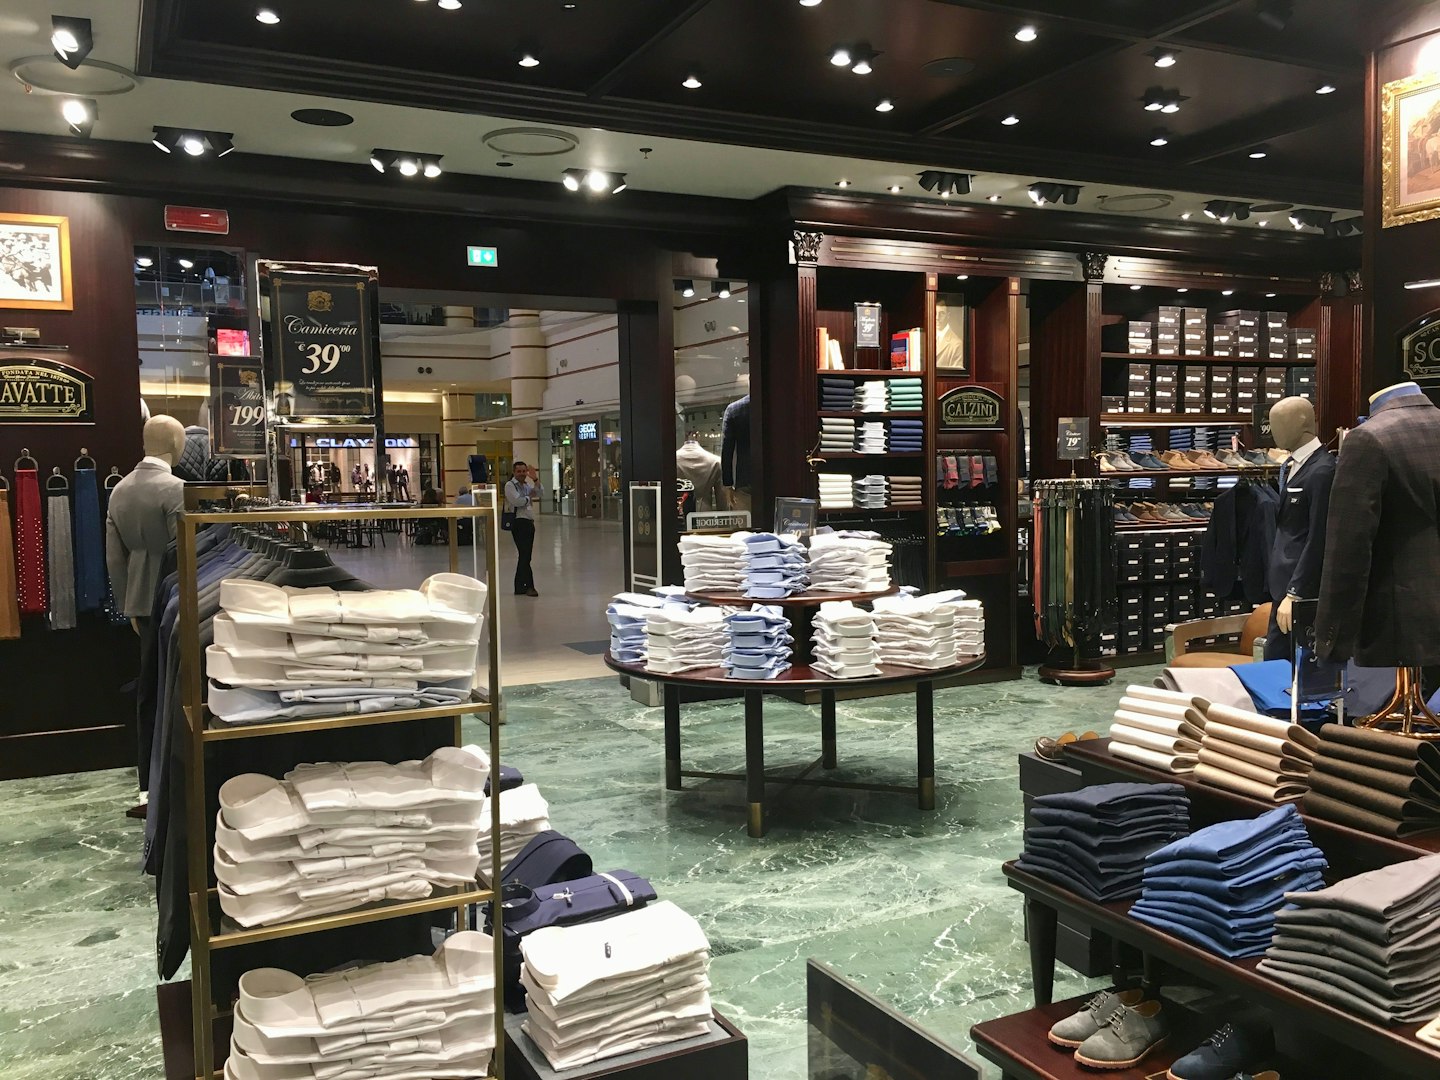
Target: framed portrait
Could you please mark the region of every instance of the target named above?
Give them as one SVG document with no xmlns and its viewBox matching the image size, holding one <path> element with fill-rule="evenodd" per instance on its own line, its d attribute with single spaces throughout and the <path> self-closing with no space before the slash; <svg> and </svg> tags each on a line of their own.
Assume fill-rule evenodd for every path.
<svg viewBox="0 0 1440 1080">
<path fill-rule="evenodd" d="M 1382 228 L 1440 218 L 1440 73 L 1432 72 L 1384 84 L 1382 93 Z"/>
<path fill-rule="evenodd" d="M 68 219 L 64 217 L 14 214 L 0 214 L 0 309 L 26 309 L 73 310 Z"/>
<path fill-rule="evenodd" d="M 967 375 L 969 371 L 966 330 L 967 314 L 964 294 L 940 293 L 936 299 L 936 340 L 935 345 L 936 369 L 951 375 Z"/>
</svg>

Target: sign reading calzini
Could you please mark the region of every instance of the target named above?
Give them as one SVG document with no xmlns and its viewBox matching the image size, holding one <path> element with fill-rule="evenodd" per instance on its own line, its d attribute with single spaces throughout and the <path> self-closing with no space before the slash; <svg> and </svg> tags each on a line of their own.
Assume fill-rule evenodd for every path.
<svg viewBox="0 0 1440 1080">
<path fill-rule="evenodd" d="M 939 399 L 940 428 L 968 430 L 1003 427 L 1001 416 L 1003 400 L 999 393 L 987 387 L 978 385 L 967 385 L 946 391 Z"/>
<path fill-rule="evenodd" d="M 38 358 L 0 359 L 0 423 L 93 423 L 93 378 L 80 370 L 51 360 Z"/>
</svg>

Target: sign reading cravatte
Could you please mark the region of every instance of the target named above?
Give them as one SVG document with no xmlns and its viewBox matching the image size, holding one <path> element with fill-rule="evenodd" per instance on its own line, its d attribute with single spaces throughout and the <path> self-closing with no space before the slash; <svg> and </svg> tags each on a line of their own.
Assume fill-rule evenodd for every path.
<svg viewBox="0 0 1440 1080">
<path fill-rule="evenodd" d="M 85 372 L 52 360 L 30 357 L 0 358 L 0 423 L 38 424 L 43 423 L 93 423 L 93 378 Z"/>
</svg>

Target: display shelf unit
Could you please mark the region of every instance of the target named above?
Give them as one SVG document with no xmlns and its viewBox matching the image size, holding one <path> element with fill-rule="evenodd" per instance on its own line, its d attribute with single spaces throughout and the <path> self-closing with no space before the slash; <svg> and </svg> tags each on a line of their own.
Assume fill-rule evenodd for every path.
<svg viewBox="0 0 1440 1080">
<path fill-rule="evenodd" d="M 1181 469 L 1125 471 L 1100 471 L 1103 477 L 1113 480 L 1118 480 L 1145 478 L 1174 480 L 1192 477 L 1220 477 L 1253 475 L 1264 476 L 1277 471 L 1281 467 L 1277 464 L 1273 466 L 1258 466 L 1248 469 L 1235 468 L 1215 469 Z"/>
<path fill-rule="evenodd" d="M 217 891 L 213 886 L 212 853 L 217 803 L 210 793 L 210 781 L 226 773 L 222 757 L 228 747 L 243 747 L 248 741 L 315 733 L 339 735 L 355 728 L 451 719 L 450 744 L 462 745 L 462 717 L 473 714 L 495 714 L 500 704 L 498 601 L 498 516 L 493 489 L 479 495 L 485 502 L 474 507 L 424 508 L 295 506 L 243 512 L 185 512 L 177 522 L 177 557 L 180 603 L 178 630 L 181 651 L 180 682 L 189 747 L 186 787 L 186 839 L 191 967 L 189 1040 L 164 1029 L 164 1021 L 175 1022 L 175 985 L 160 987 L 162 1032 L 169 1057 L 189 1050 L 196 1080 L 218 1077 L 225 1054 L 217 1048 L 216 1033 L 228 1027 L 229 1003 L 216 1001 L 212 972 L 213 954 L 261 943 L 324 933 L 350 927 L 453 911 L 457 929 L 464 925 L 470 907 L 491 901 L 495 894 L 478 879 L 473 885 L 438 889 L 428 898 L 406 901 L 385 901 L 342 912 L 254 928 L 240 928 L 219 912 Z M 460 572 L 459 521 L 469 519 L 473 524 L 472 568 L 479 577 L 480 549 L 484 546 L 486 692 L 456 705 L 251 725 L 214 726 L 204 707 L 196 542 L 199 530 L 210 525 L 287 527 L 291 536 L 308 536 L 316 526 L 345 521 L 416 520 L 437 518 L 448 523 L 450 572 Z M 490 799 L 490 844 L 482 875 L 485 881 L 497 881 L 501 871 L 499 798 Z M 499 793 L 499 724 L 489 723 L 490 790 Z M 496 1009 L 492 1075 L 503 1080 L 503 1009 Z M 503 949 L 494 949 L 496 987 L 503 985 Z M 499 938 L 501 911 L 494 904 L 495 936 Z M 338 742 L 334 759 L 345 760 L 344 742 Z"/>
<path fill-rule="evenodd" d="M 1175 355 L 1155 354 L 1134 354 L 1122 352 L 1101 352 L 1101 359 L 1106 361 L 1113 360 L 1133 361 L 1139 363 L 1154 363 L 1183 365 L 1190 364 L 1200 365 L 1211 364 L 1225 366 L 1256 367 L 1287 366 L 1313 366 L 1316 360 L 1291 358 L 1277 359 L 1253 357 L 1219 356 L 1188 354 Z"/>
<path fill-rule="evenodd" d="M 1128 413 L 1101 413 L 1100 424 L 1106 428 L 1165 428 L 1249 426 L 1253 423 L 1253 417 L 1241 414 Z"/>
</svg>

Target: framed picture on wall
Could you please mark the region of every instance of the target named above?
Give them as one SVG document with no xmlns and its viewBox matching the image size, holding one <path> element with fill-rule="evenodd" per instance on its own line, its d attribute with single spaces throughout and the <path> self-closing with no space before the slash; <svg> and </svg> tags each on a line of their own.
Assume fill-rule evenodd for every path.
<svg viewBox="0 0 1440 1080">
<path fill-rule="evenodd" d="M 936 369 L 952 375 L 968 375 L 969 371 L 966 334 L 966 304 L 963 294 L 941 294 L 936 295 Z"/>
<path fill-rule="evenodd" d="M 15 214 L 0 214 L 0 309 L 28 309 L 73 310 L 68 219 L 63 217 Z"/>
<path fill-rule="evenodd" d="M 1382 228 L 1440 218 L 1440 72 L 1431 72 L 1385 84 L 1382 91 Z"/>
</svg>

